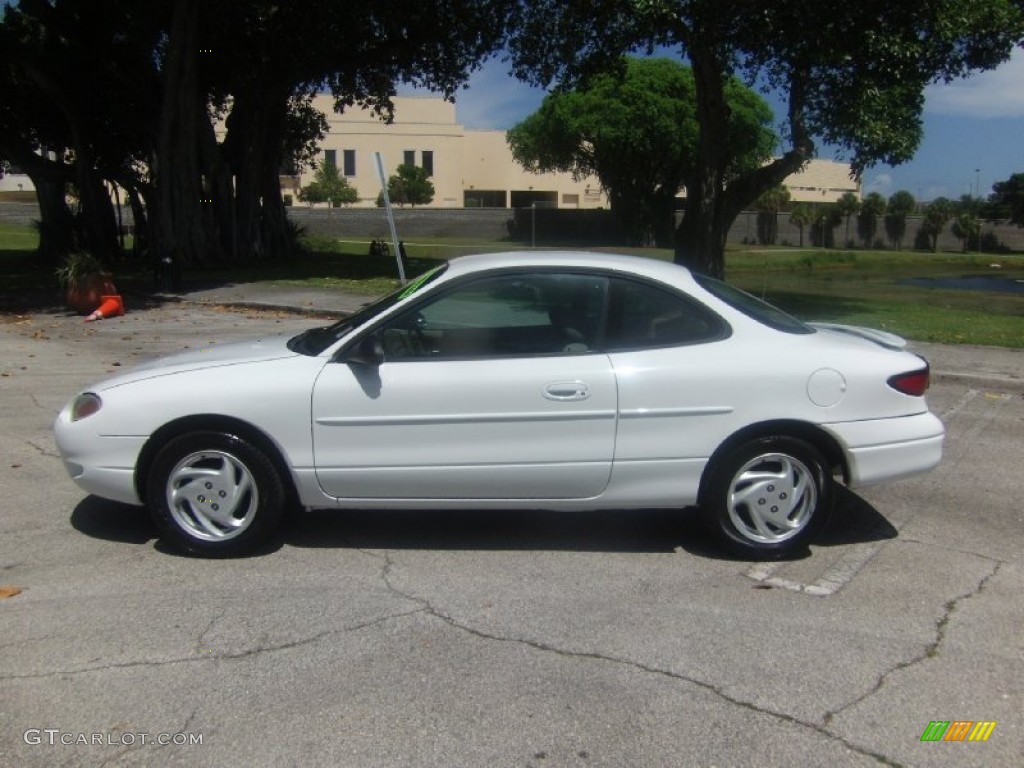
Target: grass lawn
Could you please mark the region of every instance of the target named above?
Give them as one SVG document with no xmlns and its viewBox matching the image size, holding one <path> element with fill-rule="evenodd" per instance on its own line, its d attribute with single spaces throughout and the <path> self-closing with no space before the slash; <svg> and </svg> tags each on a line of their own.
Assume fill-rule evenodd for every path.
<svg viewBox="0 0 1024 768">
<path fill-rule="evenodd" d="M 32 251 L 38 246 L 38 233 L 32 228 L 0 222 L 0 252 L 19 251 Z"/>
<path fill-rule="evenodd" d="M 906 281 L 919 279 L 946 280 L 970 276 L 996 277 L 1011 281 L 1024 279 L 1024 255 L 854 251 L 850 252 L 795 252 L 778 250 L 766 252 L 737 251 L 727 257 L 728 280 L 804 319 L 863 325 L 889 330 L 912 339 L 945 343 L 965 343 L 1024 348 L 1024 294 L 915 285 Z"/>
<path fill-rule="evenodd" d="M 980 275 L 1024 281 L 1024 254 L 979 254 L 872 251 L 821 251 L 813 248 L 729 248 L 726 260 L 728 280 L 804 319 L 863 325 L 888 330 L 915 340 L 1024 348 L 1024 294 L 928 287 L 906 282 L 913 279 L 946 279 Z M 303 286 L 380 296 L 398 285 L 395 259 L 368 256 L 369 240 L 308 237 L 307 254 L 288 264 L 194 271 L 185 275 L 186 284 L 266 282 L 289 286 Z M 51 269 L 39 268 L 32 254 L 38 239 L 33 229 L 0 223 L 0 272 L 4 280 L 0 293 L 57 288 Z M 475 239 L 417 238 L 407 242 L 406 277 L 415 277 L 443 260 L 467 253 L 515 249 L 517 244 Z M 150 270 L 128 262 L 115 267 L 117 283 L 124 289 L 146 290 L 151 284 Z M 624 249 L 636 254 L 670 260 L 670 251 L 654 249 Z"/>
</svg>

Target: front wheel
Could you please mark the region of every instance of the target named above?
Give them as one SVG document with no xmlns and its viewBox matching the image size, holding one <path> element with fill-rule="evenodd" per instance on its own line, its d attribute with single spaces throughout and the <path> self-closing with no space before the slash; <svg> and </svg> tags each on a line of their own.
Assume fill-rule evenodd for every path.
<svg viewBox="0 0 1024 768">
<path fill-rule="evenodd" d="M 164 446 L 157 455 L 148 479 L 147 497 L 153 518 L 164 540 L 189 554 L 208 556 L 226 556 L 244 554 L 268 539 L 280 524 L 286 496 L 279 473 L 263 451 L 240 437 L 220 432 L 194 432 L 177 437 Z"/>
<path fill-rule="evenodd" d="M 833 481 L 819 452 L 811 445 L 801 440 L 787 437 L 761 438 L 741 445 L 716 462 L 704 494 L 701 507 L 704 520 L 717 537 L 738 554 L 759 559 L 789 555 L 805 546 L 824 525 L 831 510 L 833 497 Z"/>
</svg>

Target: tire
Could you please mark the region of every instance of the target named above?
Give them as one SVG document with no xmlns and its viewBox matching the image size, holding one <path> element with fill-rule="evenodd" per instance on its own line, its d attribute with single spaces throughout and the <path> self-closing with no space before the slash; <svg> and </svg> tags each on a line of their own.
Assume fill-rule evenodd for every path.
<svg viewBox="0 0 1024 768">
<path fill-rule="evenodd" d="M 241 437 L 219 432 L 193 432 L 174 438 L 156 456 L 148 478 L 147 497 L 152 516 L 165 542 L 189 554 L 210 557 L 234 556 L 249 553 L 269 539 L 279 526 L 285 505 L 286 492 L 277 469 L 263 451 Z"/>
<path fill-rule="evenodd" d="M 702 498 L 701 512 L 707 526 L 733 553 L 756 559 L 783 557 L 804 549 L 826 522 L 833 504 L 833 481 L 819 452 L 805 441 L 788 437 L 769 437 L 742 444 L 717 460 Z"/>
</svg>

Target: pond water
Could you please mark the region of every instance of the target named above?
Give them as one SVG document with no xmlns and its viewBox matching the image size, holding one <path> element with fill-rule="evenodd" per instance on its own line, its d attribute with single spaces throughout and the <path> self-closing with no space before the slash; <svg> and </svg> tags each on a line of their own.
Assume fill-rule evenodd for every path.
<svg viewBox="0 0 1024 768">
<path fill-rule="evenodd" d="M 1024 294 L 1024 279 L 1000 276 L 980 275 L 967 275 L 959 277 L 933 278 L 910 278 L 899 281 L 905 284 L 915 285 L 920 287 L 978 291 Z"/>
</svg>

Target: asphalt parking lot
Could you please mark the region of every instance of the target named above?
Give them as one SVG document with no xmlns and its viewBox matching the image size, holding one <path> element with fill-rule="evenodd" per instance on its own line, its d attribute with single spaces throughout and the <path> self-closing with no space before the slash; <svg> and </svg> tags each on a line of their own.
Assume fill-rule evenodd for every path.
<svg viewBox="0 0 1024 768">
<path fill-rule="evenodd" d="M 729 559 L 713 546 L 691 514 L 667 512 L 619 513 L 317 512 L 291 521 L 278 544 L 255 558 L 218 561 L 187 559 L 162 548 L 144 512 L 83 495 L 63 472 L 50 430 L 57 411 L 80 387 L 141 360 L 181 349 L 310 326 L 310 318 L 280 312 L 227 310 L 193 303 L 138 306 L 126 316 L 91 324 L 58 311 L 0 315 L 0 391 L 3 401 L 0 489 L 0 648 L 0 766 L 405 766 L 1018 766 L 1024 763 L 1024 485 L 1024 354 L 999 352 L 998 375 L 986 376 L 986 350 L 924 349 L 949 365 L 930 390 L 929 403 L 948 428 L 943 465 L 930 475 L 842 496 L 832 525 L 803 560 L 764 564 Z M 985 742 L 921 742 L 932 721 L 995 722 Z"/>
</svg>

